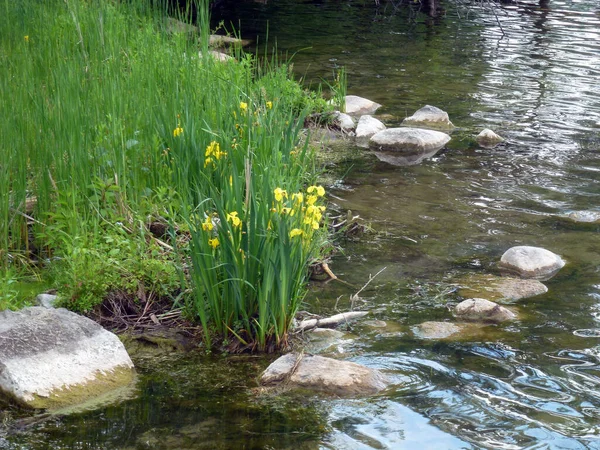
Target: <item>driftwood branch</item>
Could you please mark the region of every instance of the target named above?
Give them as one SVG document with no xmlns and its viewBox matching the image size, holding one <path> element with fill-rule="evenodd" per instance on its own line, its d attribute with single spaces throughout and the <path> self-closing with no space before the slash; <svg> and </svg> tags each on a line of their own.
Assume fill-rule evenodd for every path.
<svg viewBox="0 0 600 450">
<path fill-rule="evenodd" d="M 322 318 L 320 319 L 314 318 L 301 321 L 296 328 L 295 332 L 301 332 L 310 330 L 318 327 L 323 328 L 333 328 L 343 323 L 347 323 L 353 320 L 363 317 L 368 314 L 368 311 L 352 311 L 348 312 L 342 313 L 326 318 Z"/>
</svg>

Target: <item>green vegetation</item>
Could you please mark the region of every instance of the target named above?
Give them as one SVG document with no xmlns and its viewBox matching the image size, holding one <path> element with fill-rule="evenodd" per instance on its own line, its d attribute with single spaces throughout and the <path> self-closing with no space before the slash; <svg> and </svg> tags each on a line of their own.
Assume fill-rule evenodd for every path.
<svg viewBox="0 0 600 450">
<path fill-rule="evenodd" d="M 163 298 L 171 297 L 174 307 L 183 306 L 203 323 L 207 346 L 212 344 L 211 337 L 236 338 L 241 345 L 261 350 L 283 346 L 293 317 L 304 296 L 308 263 L 318 256 L 323 240 L 323 188 L 314 184 L 315 170 L 311 148 L 297 145 L 306 116 L 330 108 L 321 98 L 305 92 L 292 78 L 289 67 L 274 60 L 261 62 L 235 48 L 235 60 L 221 62 L 210 56 L 206 31 L 199 40 L 168 31 L 163 11 L 151 8 L 149 0 L 126 2 L 91 0 L 25 0 L 18 2 L 3 1 L 0 17 L 0 108 L 4 113 L 0 131 L 3 147 L 0 165 L 0 265 L 5 287 L 23 273 L 40 273 L 57 290 L 67 308 L 86 312 L 100 303 L 109 291 L 144 292 Z M 200 5 L 200 29 L 208 30 L 207 7 Z M 12 295 L 0 308 L 19 306 Z M 162 233 L 150 233 L 153 224 L 163 225 Z"/>
</svg>

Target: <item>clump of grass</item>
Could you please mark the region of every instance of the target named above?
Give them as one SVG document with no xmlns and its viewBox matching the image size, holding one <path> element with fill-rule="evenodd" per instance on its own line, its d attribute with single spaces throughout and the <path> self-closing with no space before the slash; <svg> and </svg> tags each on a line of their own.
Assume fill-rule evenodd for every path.
<svg viewBox="0 0 600 450">
<path fill-rule="evenodd" d="M 299 132 L 307 115 L 330 108 L 322 98 L 308 94 L 293 80 L 288 66 L 242 54 L 238 47 L 234 53 L 235 60 L 223 63 L 215 60 L 208 51 L 208 5 L 198 4 L 201 42 L 166 31 L 164 7 L 155 8 L 156 1 L 138 0 L 129 2 L 25 0 L 4 3 L 0 17 L 0 108 L 6 113 L 0 131 L 4 147 L 0 170 L 7 175 L 0 178 L 0 260 L 3 272 L 19 270 L 19 260 L 34 258 L 71 308 L 82 311 L 94 308 L 111 289 L 134 291 L 142 284 L 162 295 L 195 289 L 186 305 L 204 326 L 207 346 L 215 335 L 237 339 L 241 346 L 263 350 L 285 347 L 286 335 L 305 292 L 308 261 L 318 255 L 322 239 L 323 190 L 314 185 L 315 170 L 312 151 L 307 147 L 297 148 Z M 158 240 L 151 235 L 146 224 L 156 218 L 166 223 L 170 233 Z"/>
</svg>

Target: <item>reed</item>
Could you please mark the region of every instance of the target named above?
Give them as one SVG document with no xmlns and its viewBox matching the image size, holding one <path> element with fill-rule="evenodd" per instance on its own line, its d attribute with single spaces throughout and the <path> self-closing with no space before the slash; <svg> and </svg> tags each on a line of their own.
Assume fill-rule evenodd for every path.
<svg viewBox="0 0 600 450">
<path fill-rule="evenodd" d="M 109 289 L 132 289 L 149 275 L 168 277 L 164 285 L 184 291 L 190 286 L 195 290 L 187 305 L 204 326 L 207 346 L 215 335 L 261 350 L 284 346 L 291 321 L 304 295 L 308 262 L 317 256 L 324 234 L 321 222 L 323 205 L 322 188 L 305 189 L 314 184 L 315 171 L 312 152 L 307 146 L 297 147 L 305 115 L 327 108 L 323 100 L 305 92 L 292 78 L 288 67 L 274 60 L 262 62 L 236 48 L 233 61 L 220 62 L 211 57 L 208 48 L 209 17 L 206 3 L 198 3 L 200 33 L 190 35 L 168 31 L 164 8 L 149 0 L 122 2 L 70 0 L 5 0 L 0 20 L 0 108 L 4 113 L 0 134 L 4 146 L 0 169 L 0 263 L 4 272 L 16 270 L 18 260 L 38 259 L 38 269 L 50 274 L 71 308 L 84 310 L 93 307 Z M 190 246 L 172 240 L 179 254 L 167 255 L 149 234 L 146 224 L 156 218 L 170 222 L 171 229 L 189 230 Z M 161 260 L 160 270 L 143 262 L 154 257 Z M 189 278 L 185 274 L 183 260 L 190 263 Z"/>
</svg>

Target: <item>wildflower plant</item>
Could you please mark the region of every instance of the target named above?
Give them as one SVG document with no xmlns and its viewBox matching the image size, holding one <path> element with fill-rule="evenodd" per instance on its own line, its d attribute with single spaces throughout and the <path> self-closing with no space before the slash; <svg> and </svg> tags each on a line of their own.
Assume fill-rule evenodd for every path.
<svg viewBox="0 0 600 450">
<path fill-rule="evenodd" d="M 314 184 L 315 171 L 313 154 L 307 146 L 297 147 L 305 117 L 327 103 L 306 95 L 292 77 L 288 66 L 274 61 L 260 61 L 235 49 L 236 64 L 216 62 L 207 50 L 209 23 L 207 2 L 197 3 L 202 34 L 200 57 L 196 41 L 165 30 L 165 8 L 154 8 L 156 1 L 107 2 L 25 0 L 5 3 L 0 26 L 5 33 L 0 43 L 0 109 L 5 112 L 0 131 L 4 147 L 0 168 L 5 175 L 0 181 L 0 223 L 0 270 L 7 271 L 34 247 L 50 269 L 60 261 L 73 261 L 69 268 L 78 292 L 71 297 L 86 298 L 84 310 L 102 301 L 100 293 L 127 279 L 126 288 L 135 292 L 140 281 L 156 278 L 144 260 L 161 256 L 161 273 L 169 273 L 168 289 L 195 292 L 186 300 L 190 314 L 202 322 L 209 347 L 215 334 L 227 339 L 235 336 L 241 345 L 266 350 L 284 346 L 291 323 L 306 290 L 307 263 L 317 255 L 323 235 L 324 189 Z M 171 229 L 189 230 L 189 248 L 171 232 L 160 246 L 143 225 L 156 216 L 168 221 Z M 88 276 L 107 259 L 120 262 L 112 266 L 115 283 L 87 289 Z M 108 243 L 102 238 L 108 229 L 119 238 Z M 91 267 L 84 273 L 75 273 L 83 267 Z M 175 248 L 171 255 L 163 249 Z"/>
</svg>

